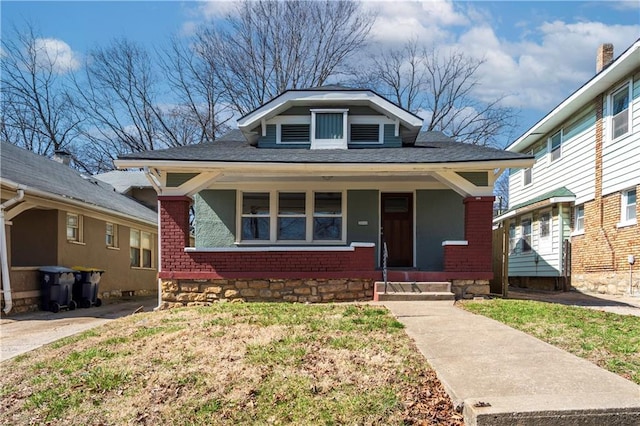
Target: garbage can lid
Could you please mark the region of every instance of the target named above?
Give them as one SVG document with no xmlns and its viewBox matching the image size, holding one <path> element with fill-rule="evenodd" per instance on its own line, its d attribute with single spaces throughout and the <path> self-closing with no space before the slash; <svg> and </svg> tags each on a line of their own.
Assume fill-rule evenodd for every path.
<svg viewBox="0 0 640 426">
<path fill-rule="evenodd" d="M 66 267 L 60 266 L 44 266 L 39 268 L 39 271 L 47 273 L 71 273 L 75 272 L 74 270 Z"/>
<path fill-rule="evenodd" d="M 96 268 L 87 267 L 81 266 L 73 266 L 72 269 L 77 272 L 98 272 L 102 273 L 105 271 L 104 270 Z"/>
</svg>

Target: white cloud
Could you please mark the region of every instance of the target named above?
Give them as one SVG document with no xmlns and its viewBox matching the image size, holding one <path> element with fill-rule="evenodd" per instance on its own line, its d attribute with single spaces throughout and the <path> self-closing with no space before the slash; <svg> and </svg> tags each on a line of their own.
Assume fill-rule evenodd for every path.
<svg viewBox="0 0 640 426">
<path fill-rule="evenodd" d="M 34 47 L 36 51 L 36 59 L 40 67 L 51 67 L 55 73 L 62 74 L 78 69 L 80 66 L 80 61 L 77 53 L 75 53 L 67 43 L 61 40 L 52 38 L 38 38 L 34 40 Z"/>
<path fill-rule="evenodd" d="M 620 54 L 636 39 L 640 26 L 607 25 L 597 22 L 566 23 L 561 21 L 544 22 L 536 31 L 540 36 L 539 42 L 525 40 L 512 42 L 498 39 L 490 27 L 474 28 L 462 35 L 458 41 L 458 47 L 469 54 L 484 58 L 486 62 L 478 72 L 482 83 L 477 93 L 481 98 L 488 101 L 494 99 L 501 94 L 509 94 L 505 102 L 511 106 L 548 111 L 588 80 L 595 74 L 595 59 L 598 46 L 605 42 L 613 43 L 616 49 L 616 55 Z"/>
<path fill-rule="evenodd" d="M 457 10 L 454 3 L 450 1 L 435 0 L 427 1 L 366 1 L 362 4 L 367 9 L 377 13 L 377 18 L 371 30 L 371 35 L 375 43 L 392 44 L 401 43 L 410 38 L 417 38 L 424 43 L 431 44 L 445 40 L 452 35 L 445 27 L 466 25 L 470 22 L 464 14 Z"/>
</svg>

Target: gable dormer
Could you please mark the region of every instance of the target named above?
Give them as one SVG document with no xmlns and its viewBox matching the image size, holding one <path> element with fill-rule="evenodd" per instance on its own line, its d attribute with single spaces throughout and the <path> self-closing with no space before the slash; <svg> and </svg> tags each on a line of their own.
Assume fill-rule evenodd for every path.
<svg viewBox="0 0 640 426">
<path fill-rule="evenodd" d="M 330 87 L 306 90 L 292 90 L 286 92 L 240 119 L 238 123 L 240 129 L 249 142 L 261 148 L 276 148 L 339 149 L 399 147 L 403 145 L 413 145 L 422 125 L 422 119 L 369 90 Z"/>
</svg>

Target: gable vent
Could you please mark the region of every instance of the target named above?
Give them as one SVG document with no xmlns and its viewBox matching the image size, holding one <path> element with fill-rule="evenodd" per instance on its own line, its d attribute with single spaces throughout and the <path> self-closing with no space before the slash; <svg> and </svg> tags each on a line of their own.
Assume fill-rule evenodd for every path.
<svg viewBox="0 0 640 426">
<path fill-rule="evenodd" d="M 286 143 L 287 142 L 310 142 L 310 126 L 307 124 L 283 124 L 281 127 L 281 141 Z"/>
<path fill-rule="evenodd" d="M 351 124 L 351 142 L 379 142 L 379 124 Z"/>
</svg>

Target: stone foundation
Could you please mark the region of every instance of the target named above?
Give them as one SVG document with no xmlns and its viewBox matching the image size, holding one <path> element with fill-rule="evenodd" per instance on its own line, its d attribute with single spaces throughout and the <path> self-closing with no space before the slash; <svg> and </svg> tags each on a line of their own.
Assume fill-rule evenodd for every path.
<svg viewBox="0 0 640 426">
<path fill-rule="evenodd" d="M 475 297 L 487 297 L 490 293 L 490 287 L 489 280 L 452 280 L 451 290 L 455 295 L 456 299 L 472 299 Z"/>
<path fill-rule="evenodd" d="M 294 302 L 307 303 L 364 301 L 373 299 L 373 280 L 369 279 L 209 279 L 198 280 L 166 279 L 161 282 L 162 298 L 161 309 L 186 306 L 207 306 L 219 301 L 276 302 Z"/>
<path fill-rule="evenodd" d="M 572 287 L 583 292 L 616 295 L 625 295 L 630 293 L 630 276 L 629 271 L 623 272 L 607 271 L 609 272 L 591 272 L 587 273 L 573 274 L 571 279 Z M 633 294 L 640 294 L 640 268 L 634 271 L 632 279 L 633 283 Z"/>
</svg>

